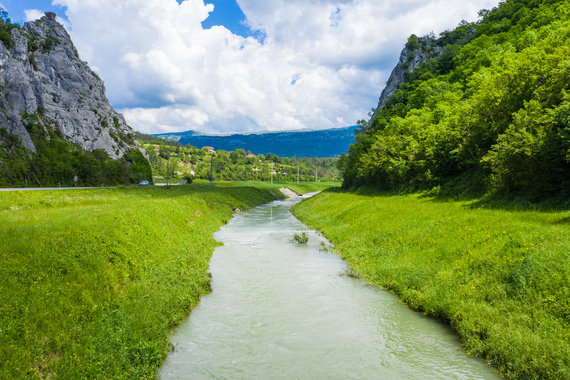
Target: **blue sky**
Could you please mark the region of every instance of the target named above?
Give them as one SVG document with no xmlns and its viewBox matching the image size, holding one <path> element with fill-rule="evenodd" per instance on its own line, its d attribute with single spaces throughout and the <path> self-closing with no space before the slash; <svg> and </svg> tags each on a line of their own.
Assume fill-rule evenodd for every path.
<svg viewBox="0 0 570 380">
<path fill-rule="evenodd" d="M 233 33 L 244 37 L 253 36 L 257 38 L 260 36 L 259 32 L 253 31 L 245 25 L 246 19 L 245 15 L 235 0 L 209 0 L 205 2 L 214 5 L 214 10 L 202 24 L 204 28 L 208 29 L 216 25 L 221 25 L 225 27 Z M 52 0 L 0 0 L 0 2 L 9 14 L 13 22 L 21 24 L 25 21 L 25 10 L 36 9 L 45 12 L 49 11 L 54 12 L 67 21 L 65 14 L 66 7 L 62 6 L 52 5 Z M 179 4 L 183 0 L 177 0 Z"/>
<path fill-rule="evenodd" d="M 61 7 L 51 5 L 52 1 L 50 0 L 0 0 L 0 3 L 9 14 L 12 21 L 20 24 L 24 22 L 25 18 L 24 10 L 29 9 L 38 9 L 44 11 L 44 12 L 49 11 L 57 13 L 60 16 L 65 16 L 63 11 Z"/>
<path fill-rule="evenodd" d="M 379 96 L 410 34 L 425 35 L 431 32 L 439 33 L 458 25 L 462 19 L 475 22 L 479 9 L 496 7 L 498 0 L 142 0 L 0 0 L 14 22 L 32 21 L 48 10 L 57 13 L 77 48 L 80 56 L 104 80 L 111 105 L 125 116 L 127 123 L 136 130 L 147 133 L 175 132 L 189 130 L 210 133 L 246 132 L 288 130 L 307 128 L 320 129 L 349 126 L 366 117 L 371 108 L 376 107 Z"/>
</svg>

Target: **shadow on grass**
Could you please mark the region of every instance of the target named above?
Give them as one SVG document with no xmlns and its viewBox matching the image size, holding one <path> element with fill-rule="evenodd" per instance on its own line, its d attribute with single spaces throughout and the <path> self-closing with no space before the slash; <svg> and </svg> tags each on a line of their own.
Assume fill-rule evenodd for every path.
<svg viewBox="0 0 570 380">
<path fill-rule="evenodd" d="M 350 188 L 352 189 L 333 188 L 325 190 L 322 192 L 347 193 L 371 197 L 416 196 L 421 199 L 436 203 L 447 203 L 460 202 L 465 203 L 463 207 L 471 209 L 478 209 L 497 210 L 515 212 L 540 212 L 549 213 L 570 211 L 570 199 L 561 196 L 534 201 L 520 197 L 516 198 L 497 194 L 486 195 L 478 193 L 449 194 L 441 191 L 414 191 L 410 190 L 392 191 L 380 190 L 370 187 Z M 562 219 L 559 223 L 562 224 L 570 223 L 570 217 Z"/>
</svg>

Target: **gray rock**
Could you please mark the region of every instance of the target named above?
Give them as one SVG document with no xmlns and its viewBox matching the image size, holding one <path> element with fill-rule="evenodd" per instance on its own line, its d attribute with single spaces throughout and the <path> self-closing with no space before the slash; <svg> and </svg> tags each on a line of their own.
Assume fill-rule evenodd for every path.
<svg viewBox="0 0 570 380">
<path fill-rule="evenodd" d="M 411 49 L 406 45 L 401 53 L 399 61 L 393 70 L 379 99 L 379 102 L 370 119 L 368 125 L 370 127 L 376 115 L 384 106 L 388 100 L 397 90 L 399 85 L 404 79 L 405 74 L 413 72 L 414 69 L 418 67 L 423 63 L 433 58 L 437 58 L 443 51 L 443 47 L 436 45 L 435 38 L 428 36 L 418 38 L 419 47 Z"/>
<path fill-rule="evenodd" d="M 132 130 L 126 123 L 125 119 L 111 107 L 105 95 L 105 87 L 103 82 L 89 67 L 86 62 L 81 61 L 68 33 L 55 19 L 55 14 L 48 12 L 40 20 L 26 23 L 21 30 L 16 29 L 12 30 L 12 47 L 6 47 L 0 41 L 0 128 L 5 128 L 7 132 L 18 135 L 27 149 L 31 152 L 37 151 L 25 126 L 31 115 L 38 117 L 37 125 L 44 129 L 44 137 L 49 138 L 48 130 L 53 130 L 70 142 L 79 145 L 83 150 L 103 149 L 114 159 L 121 157 L 132 148 L 139 148 L 146 157 L 146 152 L 138 146 Z"/>
</svg>

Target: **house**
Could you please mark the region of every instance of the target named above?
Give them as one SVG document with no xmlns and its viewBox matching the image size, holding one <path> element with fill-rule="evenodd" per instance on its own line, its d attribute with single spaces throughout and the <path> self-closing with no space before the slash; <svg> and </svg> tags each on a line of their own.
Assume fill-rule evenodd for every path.
<svg viewBox="0 0 570 380">
<path fill-rule="evenodd" d="M 253 167 L 252 171 L 253 170 L 255 172 L 259 172 L 260 171 L 257 167 Z"/>
<path fill-rule="evenodd" d="M 252 154 L 249 154 L 245 157 L 251 158 L 255 158 L 256 156 Z"/>
<path fill-rule="evenodd" d="M 208 151 L 206 152 L 211 152 L 211 153 L 215 152 L 214 148 L 209 146 L 206 146 L 202 147 L 202 149 Z"/>
</svg>

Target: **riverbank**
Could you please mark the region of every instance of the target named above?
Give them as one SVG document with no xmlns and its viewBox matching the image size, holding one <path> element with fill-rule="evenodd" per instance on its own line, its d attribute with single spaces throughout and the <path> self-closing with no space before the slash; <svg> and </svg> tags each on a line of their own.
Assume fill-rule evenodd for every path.
<svg viewBox="0 0 570 380">
<path fill-rule="evenodd" d="M 209 289 L 208 262 L 217 243 L 211 235 L 232 217 L 232 210 L 245 209 L 273 200 L 274 196 L 283 197 L 278 191 L 279 185 L 254 187 L 237 184 L 212 187 L 198 184 L 172 187 L 140 187 L 109 189 L 40 191 L 25 191 L 0 194 L 0 238 L 2 242 L 0 276 L 0 378 L 153 378 L 169 349 L 169 328 L 179 323 Z M 312 186 L 301 187 L 297 191 L 313 191 Z"/>
<path fill-rule="evenodd" d="M 472 202 L 439 202 L 412 195 L 400 196 L 360 195 L 338 191 L 324 192 L 298 205 L 293 209 L 295 216 L 310 227 L 321 231 L 336 247 L 336 251 L 351 267 L 354 274 L 376 285 L 395 292 L 411 307 L 450 324 L 457 331 L 470 354 L 479 356 L 497 367 L 505 377 L 516 379 L 570 379 L 570 285 L 570 214 L 566 212 L 545 212 L 522 210 L 489 209 L 484 205 Z"/>
</svg>

